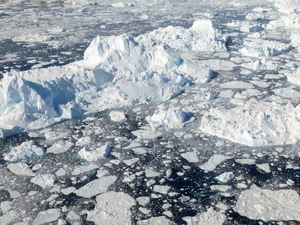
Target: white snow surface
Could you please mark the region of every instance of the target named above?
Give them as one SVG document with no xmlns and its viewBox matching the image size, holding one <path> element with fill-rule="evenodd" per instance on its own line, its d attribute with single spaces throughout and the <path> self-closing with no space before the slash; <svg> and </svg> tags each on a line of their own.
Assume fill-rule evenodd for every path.
<svg viewBox="0 0 300 225">
<path fill-rule="evenodd" d="M 164 43 L 177 50 L 178 51 L 186 52 L 191 51 L 207 51 L 211 52 L 222 51 L 227 51 L 225 43 L 226 44 L 228 36 L 223 34 L 217 29 L 213 25 L 213 23 L 209 20 L 196 20 L 190 28 L 186 29 L 182 27 L 176 27 L 170 26 L 163 28 L 159 28 L 155 30 L 144 35 L 139 35 L 138 40 L 142 42 L 149 45 L 153 45 L 161 43 Z"/>
<path fill-rule="evenodd" d="M 194 83 L 207 83 L 212 77 L 212 73 L 209 67 L 198 61 L 185 60 L 173 49 L 164 43 L 153 45 L 145 45 L 137 41 L 139 39 L 125 34 L 120 36 L 98 37 L 94 39 L 84 53 L 84 60 L 69 64 L 65 66 L 36 69 L 20 72 L 14 71 L 4 74 L 4 78 L 0 80 L 0 99 L 4 99 L 0 104 L 0 136 L 6 136 L 26 130 L 31 130 L 43 127 L 66 118 L 72 118 L 80 116 L 85 113 L 100 111 L 106 109 L 167 100 L 181 93 L 185 86 Z"/>
<path fill-rule="evenodd" d="M 221 108 L 213 108 L 201 118 L 200 128 L 203 132 L 233 141 L 234 142 L 250 146 L 265 146 L 272 145 L 295 144 L 299 142 L 300 124 L 300 105 L 295 107 L 291 104 L 284 105 L 274 102 L 259 102 L 254 99 L 249 99 L 244 105 L 229 109 Z"/>
<path fill-rule="evenodd" d="M 96 197 L 96 205 L 93 211 L 88 212 L 87 220 L 93 222 L 97 225 L 105 225 L 109 224 L 120 225 L 131 225 L 131 213 L 130 209 L 136 204 L 135 200 L 132 197 L 125 193 L 119 192 L 107 192 Z"/>
<path fill-rule="evenodd" d="M 296 191 L 287 189 L 272 191 L 274 190 L 263 189 L 256 186 L 252 185 L 250 189 L 243 191 L 239 197 L 234 210 L 241 215 L 247 217 L 251 219 L 267 221 L 273 220 L 282 221 L 291 220 L 300 221 L 300 199 L 299 195 Z"/>
</svg>

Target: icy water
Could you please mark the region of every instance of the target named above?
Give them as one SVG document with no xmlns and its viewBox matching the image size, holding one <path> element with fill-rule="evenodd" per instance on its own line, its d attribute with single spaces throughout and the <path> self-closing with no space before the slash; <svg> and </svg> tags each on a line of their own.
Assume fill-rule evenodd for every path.
<svg viewBox="0 0 300 225">
<path fill-rule="evenodd" d="M 32 1 L 6 1 L 0 4 L 0 21 L 2 34 L 0 41 L 0 76 L 4 77 L 12 70 L 40 72 L 39 68 L 61 67 L 83 59 L 84 52 L 96 35 L 106 36 L 128 34 L 137 37 L 160 27 L 180 26 L 188 30 L 198 18 L 212 21 L 214 28 L 228 35 L 225 51 L 191 51 L 181 52 L 176 47 L 176 38 L 170 42 L 185 60 L 204 62 L 213 72 L 208 82 L 198 83 L 190 78 L 179 93 L 164 101 L 142 96 L 143 104 L 123 104 L 121 100 L 115 109 L 109 108 L 96 113 L 89 113 L 87 106 L 85 115 L 75 112 L 76 118 L 67 119 L 62 117 L 50 123 L 43 117 L 47 127 L 5 137 L 0 140 L 0 224 L 105 224 L 146 224 L 153 225 L 184 224 L 229 225 L 233 224 L 300 225 L 300 182 L 299 119 L 300 87 L 289 78 L 300 66 L 299 51 L 296 44 L 291 44 L 291 34 L 299 31 L 300 27 L 290 28 L 279 20 L 286 15 L 278 11 L 279 7 L 268 1 L 223 2 L 191 1 L 119 2 L 101 1 L 54 1 L 40 5 Z M 8 104 L 1 106 L 1 129 L 18 122 L 7 116 L 10 110 L 29 112 L 27 106 L 17 108 L 18 101 L 12 98 L 14 90 L 0 93 L 0 98 L 7 99 Z M 91 91 L 72 99 L 69 104 L 89 105 Z M 41 77 L 47 81 L 40 84 L 53 88 L 58 82 Z M 118 80 L 94 89 L 101 90 L 114 85 Z M 119 64 L 113 64 L 108 73 L 117 72 Z M 278 27 L 267 28 L 271 22 L 277 21 Z M 43 96 L 37 102 L 37 106 L 48 99 Z M 294 12 L 297 17 L 300 10 L 296 8 Z M 71 116 L 77 108 L 70 108 Z M 125 67 L 124 73 L 132 68 Z M 25 92 L 25 96 L 34 94 Z M 21 123 L 17 126 L 27 127 Z M 111 93 L 112 99 L 117 97 Z"/>
</svg>

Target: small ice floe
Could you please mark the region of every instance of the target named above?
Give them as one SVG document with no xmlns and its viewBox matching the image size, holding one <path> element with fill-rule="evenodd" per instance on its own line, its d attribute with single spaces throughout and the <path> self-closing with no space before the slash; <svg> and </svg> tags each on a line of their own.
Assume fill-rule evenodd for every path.
<svg viewBox="0 0 300 225">
<path fill-rule="evenodd" d="M 162 185 L 156 185 L 153 187 L 153 191 L 156 192 L 163 194 L 167 194 L 171 187 L 170 186 Z"/>
<path fill-rule="evenodd" d="M 60 216 L 60 209 L 52 208 L 45 211 L 39 212 L 37 216 L 32 223 L 34 225 L 40 225 L 57 221 Z"/>
<path fill-rule="evenodd" d="M 5 153 L 3 154 L 4 158 L 4 160 L 9 161 L 15 161 L 27 159 L 44 155 L 44 150 L 40 147 L 35 144 L 34 141 L 30 140 L 32 141 L 23 142 L 21 145 L 14 147 L 12 147 L 10 152 L 9 153 Z"/>
<path fill-rule="evenodd" d="M 234 177 L 234 176 L 233 172 L 225 172 L 216 177 L 214 179 L 218 182 L 225 184 L 231 181 Z"/>
<path fill-rule="evenodd" d="M 19 214 L 18 212 L 14 210 L 11 210 L 7 212 L 1 216 L 0 217 L 1 225 L 8 225 L 13 224 L 14 221 L 18 219 L 20 215 Z"/>
<path fill-rule="evenodd" d="M 96 224 L 104 224 L 125 225 L 132 225 L 131 218 L 132 214 L 130 209 L 136 204 L 135 199 L 125 193 L 119 192 L 107 192 L 96 197 L 96 204 L 94 210 L 87 212 L 87 220 L 95 223 Z"/>
<path fill-rule="evenodd" d="M 8 164 L 7 168 L 13 173 L 20 176 L 34 176 L 36 175 L 30 168 L 26 163 L 18 162 L 20 163 L 14 163 Z"/>
<path fill-rule="evenodd" d="M 185 109 L 177 108 L 170 108 L 166 110 L 156 110 L 152 116 L 148 116 L 146 119 L 149 123 L 151 127 L 153 130 L 157 130 L 162 128 L 166 129 L 171 128 L 175 128 L 182 127 L 186 121 L 187 122 L 191 117 L 191 113 L 190 115 Z"/>
<path fill-rule="evenodd" d="M 160 217 L 153 217 L 149 219 L 137 221 L 137 225 L 175 225 L 172 221 L 163 216 L 158 216 Z"/>
<path fill-rule="evenodd" d="M 210 188 L 212 191 L 217 191 L 226 192 L 232 188 L 231 186 L 225 185 L 211 185 Z"/>
<path fill-rule="evenodd" d="M 261 39 L 251 39 L 249 40 L 245 40 L 244 43 L 244 47 L 240 51 L 244 56 L 255 57 L 255 58 L 260 57 L 270 57 L 279 55 L 288 51 L 291 49 L 291 45 L 276 41 L 265 40 Z"/>
<path fill-rule="evenodd" d="M 197 157 L 197 152 L 195 151 L 191 151 L 193 152 L 186 152 L 181 154 L 181 156 L 189 162 L 191 163 L 195 163 L 199 162 L 198 155 Z"/>
<path fill-rule="evenodd" d="M 263 171 L 267 173 L 270 173 L 271 172 L 270 165 L 268 163 L 264 163 L 262 164 L 256 164 L 257 167 Z"/>
<path fill-rule="evenodd" d="M 113 148 L 107 144 L 105 145 L 100 147 L 95 150 L 86 150 L 86 147 L 82 148 L 78 153 L 79 157 L 87 161 L 96 161 L 102 158 L 108 158 Z"/>
<path fill-rule="evenodd" d="M 221 225 L 225 222 L 226 218 L 226 217 L 223 213 L 216 211 L 212 208 L 209 208 L 206 212 L 202 212 L 198 213 L 195 217 L 183 217 L 183 220 L 187 222 L 187 225 L 203 224 L 204 225 Z"/>
<path fill-rule="evenodd" d="M 207 171 L 211 171 L 215 170 L 216 167 L 225 161 L 231 158 L 229 157 L 224 155 L 216 154 L 214 155 L 210 158 L 210 159 L 200 166 L 201 169 Z"/>
<path fill-rule="evenodd" d="M 100 178 L 99 178 L 92 181 L 88 183 L 74 192 L 77 196 L 78 196 L 86 198 L 90 198 L 99 194 L 106 192 L 109 187 L 113 184 L 114 184 L 117 179 L 117 177 L 115 176 L 105 176 Z"/>
<path fill-rule="evenodd" d="M 243 81 L 231 81 L 229 82 L 228 82 L 220 84 L 220 87 L 224 89 L 251 89 L 255 87 L 251 84 Z"/>
<path fill-rule="evenodd" d="M 297 85 L 300 86 L 300 68 L 299 68 L 294 72 L 292 72 L 287 74 L 287 78 L 289 82 Z M 299 38 L 300 40 L 300 37 Z"/>
<path fill-rule="evenodd" d="M 126 116 L 124 112 L 122 111 L 111 111 L 109 114 L 111 120 L 115 122 L 121 122 L 126 120 Z"/>
<path fill-rule="evenodd" d="M 300 98 L 300 92 L 296 90 L 291 87 L 287 87 L 285 88 L 281 88 L 273 89 L 272 92 L 277 95 L 281 97 L 293 99 L 296 98 Z"/>
<path fill-rule="evenodd" d="M 73 143 L 69 141 L 65 140 L 61 140 L 55 143 L 50 147 L 47 149 L 47 153 L 59 154 L 62 153 L 67 152 L 73 145 Z"/>
<path fill-rule="evenodd" d="M 148 168 L 146 169 L 145 170 L 145 176 L 149 178 L 154 177 L 156 177 L 160 175 L 161 174 L 157 172 L 152 169 Z"/>
<path fill-rule="evenodd" d="M 92 163 L 90 163 L 86 165 L 78 166 L 74 167 L 74 171 L 73 169 L 72 174 L 74 176 L 76 176 L 80 174 L 86 173 L 95 169 L 99 168 L 98 166 Z"/>
<path fill-rule="evenodd" d="M 235 161 L 240 164 L 249 165 L 254 165 L 255 164 L 255 160 L 253 159 L 241 158 L 243 159 L 236 159 Z"/>
<path fill-rule="evenodd" d="M 141 139 L 155 139 L 162 135 L 163 134 L 162 131 L 159 131 L 151 129 L 151 126 L 143 126 L 145 127 L 141 127 L 139 130 L 131 131 L 132 134 L 137 137 Z"/>
<path fill-rule="evenodd" d="M 285 144 L 294 144 L 299 141 L 300 123 L 300 105 L 296 106 L 296 107 L 290 104 L 284 105 L 274 102 L 258 101 L 252 98 L 243 105 L 229 109 L 221 108 L 213 108 L 201 118 L 200 128 L 203 132 L 221 137 L 244 145 L 255 146 L 282 145 Z"/>
<path fill-rule="evenodd" d="M 273 190 L 264 189 L 260 188 L 253 184 L 249 189 L 242 192 L 235 206 L 234 211 L 238 213 L 243 216 L 247 217 L 254 220 L 259 220 L 268 221 L 272 220 L 277 221 L 286 221 L 291 220 L 300 221 L 300 199 L 299 195 L 296 191 L 287 189 L 273 191 Z"/>
<path fill-rule="evenodd" d="M 54 186 L 55 182 L 56 179 L 54 175 L 50 174 L 45 174 L 41 175 L 38 175 L 30 180 L 33 183 L 39 186 L 44 189 L 49 189 Z"/>
</svg>

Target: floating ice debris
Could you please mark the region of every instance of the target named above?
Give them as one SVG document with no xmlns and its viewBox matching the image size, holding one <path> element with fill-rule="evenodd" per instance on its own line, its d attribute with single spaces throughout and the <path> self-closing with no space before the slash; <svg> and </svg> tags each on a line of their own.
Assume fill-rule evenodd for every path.
<svg viewBox="0 0 300 225">
<path fill-rule="evenodd" d="M 45 174 L 41 175 L 38 175 L 30 180 L 33 183 L 39 186 L 44 189 L 48 189 L 54 186 L 55 181 L 56 179 L 54 175 L 50 174 Z"/>
<path fill-rule="evenodd" d="M 74 192 L 77 195 L 81 197 L 88 198 L 90 198 L 99 194 L 106 192 L 109 187 L 117 180 L 117 177 L 115 176 L 105 176 L 100 178 L 99 178 L 92 181 L 88 183 Z"/>
<path fill-rule="evenodd" d="M 0 217 L 1 225 L 8 225 L 13 224 L 11 223 L 19 218 L 19 215 L 17 211 L 13 210 L 12 210 L 10 211 L 9 211 L 3 215 L 1 216 Z"/>
<path fill-rule="evenodd" d="M 112 121 L 117 122 L 121 122 L 125 120 L 126 120 L 126 114 L 125 116 L 124 112 L 120 111 L 111 111 L 109 114 L 110 117 Z"/>
<path fill-rule="evenodd" d="M 299 141 L 300 123 L 300 104 L 296 107 L 290 104 L 284 105 L 286 106 L 273 102 L 274 103 L 266 102 L 259 102 L 251 98 L 245 105 L 229 109 L 219 108 L 213 108 L 202 117 L 200 128 L 203 132 L 218 136 L 232 141 L 238 143 L 251 146 L 282 145 L 285 144 L 294 144 Z"/>
<path fill-rule="evenodd" d="M 60 216 L 60 209 L 57 209 L 53 208 L 45 211 L 39 212 L 37 216 L 32 223 L 34 225 L 40 225 L 52 222 L 57 221 Z"/>
<path fill-rule="evenodd" d="M 151 169 L 145 169 L 145 176 L 149 178 L 152 177 L 156 177 L 160 175 L 161 174 Z"/>
<path fill-rule="evenodd" d="M 287 74 L 287 77 L 288 81 L 299 86 L 300 86 L 300 68 L 299 68 L 294 72 L 290 72 L 292 73 Z"/>
<path fill-rule="evenodd" d="M 234 178 L 234 174 L 231 172 L 225 172 L 216 177 L 214 179 L 219 182 L 222 183 L 226 184 L 227 183 L 233 179 Z"/>
<path fill-rule="evenodd" d="M 251 84 L 246 82 L 240 81 L 231 81 L 229 82 L 228 82 L 220 84 L 220 87 L 226 89 L 250 89 L 255 87 Z"/>
<path fill-rule="evenodd" d="M 267 163 L 263 163 L 265 164 L 257 164 L 256 166 L 260 169 L 267 173 L 270 173 L 271 172 L 270 165 Z"/>
<path fill-rule="evenodd" d="M 75 176 L 80 174 L 88 172 L 97 168 L 99 168 L 98 166 L 92 163 L 87 164 L 89 165 L 76 166 L 73 171 L 72 174 L 73 175 Z"/>
<path fill-rule="evenodd" d="M 132 197 L 125 193 L 117 192 L 107 192 L 96 197 L 96 204 L 94 210 L 87 213 L 87 220 L 93 222 L 97 225 L 107 224 L 122 225 L 132 225 L 131 218 L 131 213 L 130 209 L 136 204 L 135 200 Z"/>
<path fill-rule="evenodd" d="M 223 162 L 231 158 L 229 157 L 224 155 L 216 154 L 217 155 L 213 155 L 210 159 L 200 166 L 201 169 L 207 171 L 211 171 L 215 170 L 216 167 Z"/>
<path fill-rule="evenodd" d="M 293 99 L 296 98 L 300 98 L 300 92 L 296 90 L 291 87 L 287 87 L 285 88 L 281 88 L 273 89 L 272 92 L 277 95 L 285 98 L 289 98 Z"/>
<path fill-rule="evenodd" d="M 5 153 L 3 154 L 4 158 L 4 160 L 9 161 L 15 161 L 22 160 L 43 155 L 44 153 L 43 149 L 35 145 L 34 141 L 30 140 L 32 141 L 23 142 L 21 145 L 14 147 L 13 147 L 9 153 Z"/>
<path fill-rule="evenodd" d="M 196 151 L 194 151 L 190 152 L 182 153 L 181 156 L 185 159 L 191 163 L 195 163 L 199 162 L 199 161 Z"/>
<path fill-rule="evenodd" d="M 80 157 L 81 158 L 88 161 L 96 161 L 102 158 L 108 158 L 113 148 L 112 147 L 108 145 L 105 145 L 100 147 L 95 150 L 86 150 L 86 147 L 82 148 L 78 153 L 78 154 Z"/>
<path fill-rule="evenodd" d="M 61 140 L 55 143 L 50 147 L 47 149 L 47 153 L 51 153 L 58 154 L 66 152 L 73 146 L 73 143 L 69 141 L 65 140 Z"/>
<path fill-rule="evenodd" d="M 170 188 L 169 186 L 161 185 L 156 185 L 153 187 L 153 191 L 156 192 L 163 194 L 167 194 Z"/>
<path fill-rule="evenodd" d="M 18 162 L 20 163 L 12 163 L 7 166 L 8 169 L 15 174 L 21 176 L 34 176 L 36 175 L 30 168 L 26 163 Z"/>
<path fill-rule="evenodd" d="M 218 191 L 225 192 L 231 189 L 231 186 L 225 185 L 211 185 L 210 188 L 212 191 Z"/>
<path fill-rule="evenodd" d="M 137 221 L 137 225 L 174 225 L 174 223 L 165 217 L 164 216 L 160 216 L 158 217 L 153 217 L 149 219 Z"/>
<path fill-rule="evenodd" d="M 240 164 L 250 165 L 254 165 L 255 163 L 255 159 L 248 159 L 244 158 L 242 159 L 236 159 L 235 161 Z"/>
<path fill-rule="evenodd" d="M 295 13 L 300 13 L 300 1 L 298 0 L 270 0 L 275 2 L 275 7 L 277 7 L 279 12 L 286 13 L 286 14 Z"/>
<path fill-rule="evenodd" d="M 161 43 L 167 44 L 178 51 L 186 52 L 189 51 L 227 51 L 226 44 L 228 37 L 215 28 L 210 20 L 196 20 L 190 28 L 186 29 L 182 27 L 177 27 L 169 26 L 165 28 L 158 28 L 158 29 L 145 34 L 138 37 L 137 40 L 147 45 L 155 45 Z"/>
<path fill-rule="evenodd" d="M 248 40 L 244 41 L 244 47 L 240 51 L 244 56 L 255 57 L 255 58 L 260 57 L 267 57 L 276 56 L 286 52 L 291 49 L 291 45 L 276 41 L 265 40 L 259 39 L 250 39 L 252 40 Z"/>
<path fill-rule="evenodd" d="M 274 191 L 272 190 L 262 189 L 254 185 L 252 185 L 250 189 L 246 190 L 241 193 L 234 209 L 236 212 L 243 216 L 256 220 L 271 221 L 269 220 L 284 221 L 291 220 L 300 221 L 300 199 L 299 195 L 296 191 L 287 189 Z"/>
<path fill-rule="evenodd" d="M 143 206 L 145 206 L 150 202 L 150 198 L 146 196 L 141 196 L 143 197 L 138 197 L 136 200 L 138 203 L 139 204 Z"/>
<path fill-rule="evenodd" d="M 185 109 L 177 108 L 170 108 L 167 110 L 156 110 L 152 116 L 149 116 L 145 119 L 149 122 L 152 129 L 155 130 L 162 128 L 175 128 L 182 127 L 185 122 L 189 120 L 191 116 Z"/>
<path fill-rule="evenodd" d="M 131 131 L 132 134 L 141 139 L 154 139 L 162 135 L 162 132 L 160 131 L 152 130 L 150 126 L 144 126 L 146 127 L 141 127 L 139 130 Z"/>
<path fill-rule="evenodd" d="M 199 61 L 193 61 L 185 60 L 171 48 L 164 44 L 158 44 L 154 46 L 146 46 L 138 42 L 132 37 L 127 35 L 102 37 L 95 38 L 84 53 L 84 60 L 60 67 L 52 67 L 22 71 L 13 71 L 6 73 L 0 81 L 0 96 L 3 100 L 0 105 L 0 129 L 3 136 L 9 135 L 26 130 L 31 130 L 47 126 L 63 119 L 77 117 L 87 113 L 95 112 L 111 108 L 134 105 L 167 100 L 181 93 L 184 88 L 192 83 L 207 83 L 212 77 L 212 72 L 208 67 Z"/>
<path fill-rule="evenodd" d="M 206 212 L 202 212 L 197 214 L 195 217 L 183 217 L 183 220 L 187 222 L 187 225 L 205 224 L 206 225 L 221 225 L 225 222 L 226 218 L 227 217 L 223 214 L 214 210 L 213 208 L 209 208 Z"/>
</svg>

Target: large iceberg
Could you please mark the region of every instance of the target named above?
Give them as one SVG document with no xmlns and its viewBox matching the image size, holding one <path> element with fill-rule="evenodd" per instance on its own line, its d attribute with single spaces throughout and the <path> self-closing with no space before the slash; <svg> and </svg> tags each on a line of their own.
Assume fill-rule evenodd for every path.
<svg viewBox="0 0 300 225">
<path fill-rule="evenodd" d="M 193 83 L 207 83 L 212 77 L 212 73 L 209 67 L 200 62 L 185 60 L 175 51 L 167 45 L 162 43 L 151 46 L 146 46 L 138 42 L 134 37 L 127 35 L 100 37 L 95 38 L 84 53 L 84 60 L 75 62 L 64 66 L 30 70 L 21 72 L 15 71 L 4 74 L 4 78 L 0 82 L 0 137 L 27 130 L 41 128 L 63 119 L 77 117 L 81 115 L 106 109 L 167 100 L 181 93 L 185 87 Z"/>
<path fill-rule="evenodd" d="M 300 131 L 300 105 L 295 107 L 291 104 L 283 105 L 273 102 L 260 102 L 254 99 L 250 99 L 245 105 L 229 109 L 221 108 L 212 108 L 208 113 L 204 114 L 201 120 L 200 128 L 203 132 L 221 137 L 232 141 L 238 143 L 251 146 L 261 146 L 273 145 L 294 144 L 300 141 L 299 135 Z"/>
</svg>

